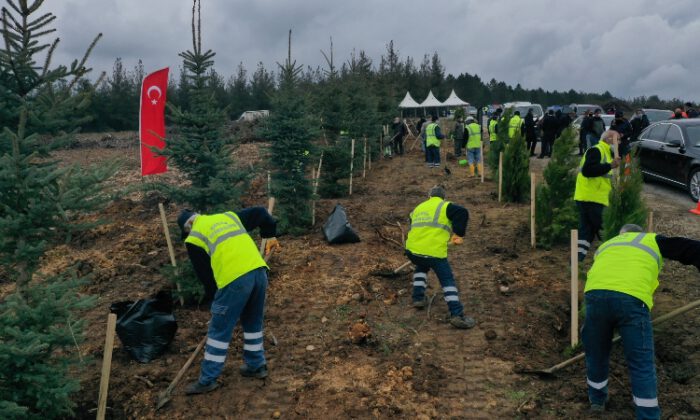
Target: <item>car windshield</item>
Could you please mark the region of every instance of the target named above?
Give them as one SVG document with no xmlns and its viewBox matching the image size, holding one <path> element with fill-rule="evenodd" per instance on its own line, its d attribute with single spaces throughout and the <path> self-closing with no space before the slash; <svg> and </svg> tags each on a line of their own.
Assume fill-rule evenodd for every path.
<svg viewBox="0 0 700 420">
<path fill-rule="evenodd" d="M 688 126 L 687 128 L 686 126 L 686 132 L 689 146 L 698 147 L 700 148 L 700 126 Z"/>
<path fill-rule="evenodd" d="M 542 114 L 539 107 L 533 106 L 521 106 L 523 107 L 518 106 L 520 107 L 515 107 L 514 106 L 513 111 L 519 111 L 522 118 L 523 117 L 524 118 L 528 111 L 531 109 L 533 110 L 533 114 L 534 118 L 538 118 L 542 116 Z"/>
<path fill-rule="evenodd" d="M 596 108 L 597 109 L 600 109 L 600 107 L 593 105 L 577 105 L 576 107 L 576 111 L 577 115 L 584 115 L 585 113 L 589 111 L 594 112 Z"/>
<path fill-rule="evenodd" d="M 645 113 L 650 123 L 666 120 L 667 120 L 672 117 L 672 112 L 670 111 L 658 110 L 646 110 Z"/>
</svg>

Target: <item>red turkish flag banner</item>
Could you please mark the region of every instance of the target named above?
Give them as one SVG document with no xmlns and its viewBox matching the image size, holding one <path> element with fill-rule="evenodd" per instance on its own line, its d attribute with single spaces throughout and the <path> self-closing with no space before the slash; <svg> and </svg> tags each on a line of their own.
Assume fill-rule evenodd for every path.
<svg viewBox="0 0 700 420">
<path fill-rule="evenodd" d="M 165 142 L 161 139 L 165 138 L 165 107 L 169 68 L 165 68 L 147 75 L 143 80 L 141 91 L 140 116 L 140 139 L 141 161 L 141 176 L 167 172 L 167 161 L 165 157 L 157 156 L 151 147 L 161 150 L 165 147 Z"/>
</svg>

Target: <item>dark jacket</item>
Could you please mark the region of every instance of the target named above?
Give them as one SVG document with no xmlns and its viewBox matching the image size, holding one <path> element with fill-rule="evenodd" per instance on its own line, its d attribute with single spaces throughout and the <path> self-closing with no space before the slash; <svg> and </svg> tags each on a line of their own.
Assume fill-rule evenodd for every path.
<svg viewBox="0 0 700 420">
<path fill-rule="evenodd" d="M 585 139 L 587 135 L 593 132 L 593 116 L 585 116 L 582 120 L 580 130 L 580 137 L 581 139 Z"/>
<path fill-rule="evenodd" d="M 556 135 L 559 125 L 557 118 L 553 115 L 548 114 L 544 116 L 542 125 L 543 135 L 547 137 L 551 137 L 553 139 Z"/>
<path fill-rule="evenodd" d="M 641 131 L 645 128 L 650 125 L 648 118 L 644 113 L 642 116 L 633 118 L 630 122 L 632 128 L 631 137 L 631 141 L 637 140 Z"/>
<path fill-rule="evenodd" d="M 600 138 L 606 129 L 604 120 L 600 116 L 596 116 L 594 115 L 591 120 L 591 132 L 598 138 Z"/>
<path fill-rule="evenodd" d="M 682 237 L 668 237 L 657 234 L 656 241 L 660 252 L 663 258 L 674 260 L 686 265 L 694 265 L 700 272 L 700 241 L 690 239 Z"/>
<path fill-rule="evenodd" d="M 602 176 L 608 173 L 612 168 L 611 164 L 607 163 L 601 163 L 601 155 L 600 150 L 596 147 L 591 147 L 586 151 L 584 164 L 581 170 L 582 176 L 589 178 Z"/>
<path fill-rule="evenodd" d="M 610 129 L 616 131 L 620 134 L 622 143 L 626 143 L 630 141 L 629 140 L 632 134 L 632 126 L 626 118 L 623 117 L 619 118 L 615 118 L 611 124 Z"/>
</svg>

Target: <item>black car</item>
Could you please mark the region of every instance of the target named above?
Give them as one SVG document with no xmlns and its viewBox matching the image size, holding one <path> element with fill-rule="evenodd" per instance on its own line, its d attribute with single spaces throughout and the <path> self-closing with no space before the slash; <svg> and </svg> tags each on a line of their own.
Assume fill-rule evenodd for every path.
<svg viewBox="0 0 700 420">
<path fill-rule="evenodd" d="M 643 177 L 662 181 L 686 189 L 694 201 L 698 201 L 700 197 L 700 119 L 684 119 L 682 120 L 671 120 L 654 123 L 642 131 L 637 142 L 632 143 L 638 146 L 638 151 Z"/>
</svg>

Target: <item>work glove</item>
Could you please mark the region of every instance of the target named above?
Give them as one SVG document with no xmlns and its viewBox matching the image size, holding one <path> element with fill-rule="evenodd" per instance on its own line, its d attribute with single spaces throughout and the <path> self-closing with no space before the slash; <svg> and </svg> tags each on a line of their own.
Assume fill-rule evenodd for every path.
<svg viewBox="0 0 700 420">
<path fill-rule="evenodd" d="M 455 234 L 452 234 L 451 238 L 449 243 L 452 245 L 462 245 L 464 241 L 463 242 L 463 238 Z"/>
<path fill-rule="evenodd" d="M 270 237 L 272 238 L 267 238 L 267 239 L 265 243 L 265 256 L 268 256 L 274 250 L 278 250 L 282 247 L 276 237 Z"/>
</svg>

